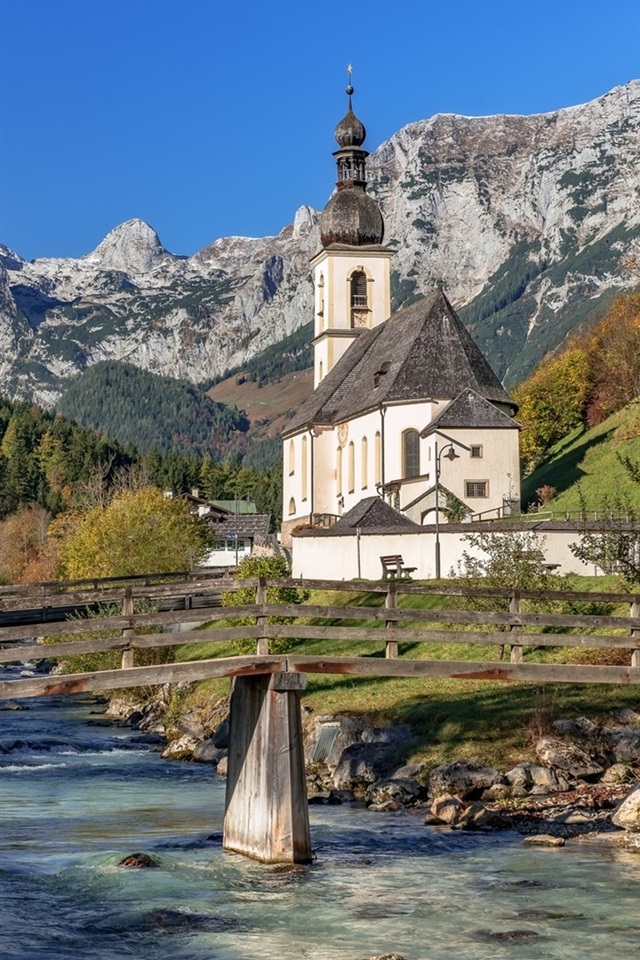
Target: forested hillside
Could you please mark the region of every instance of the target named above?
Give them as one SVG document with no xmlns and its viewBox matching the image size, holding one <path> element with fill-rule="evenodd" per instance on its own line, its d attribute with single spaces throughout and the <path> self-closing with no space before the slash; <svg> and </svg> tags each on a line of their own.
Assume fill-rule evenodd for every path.
<svg viewBox="0 0 640 960">
<path fill-rule="evenodd" d="M 176 452 L 187 455 L 210 455 L 216 460 L 222 459 L 238 448 L 238 435 L 246 432 L 248 421 L 241 412 L 214 401 L 192 384 L 170 377 L 157 375 L 129 364 L 113 361 L 103 361 L 92 366 L 81 376 L 76 378 L 58 402 L 57 411 L 83 426 L 97 429 L 124 444 L 134 444 L 138 450 L 144 453 L 154 449 L 162 453 Z"/>
<path fill-rule="evenodd" d="M 256 502 L 259 512 L 270 513 L 275 524 L 281 516 L 281 468 L 279 464 L 267 470 L 258 471 L 242 465 L 238 456 L 214 463 L 211 456 L 190 456 L 173 451 L 164 455 L 153 449 L 142 455 L 132 446 L 119 443 L 96 431 L 78 426 L 60 415 L 44 411 L 33 404 L 12 402 L 0 396 L 0 583 L 53 579 L 59 572 L 59 548 L 87 512 L 106 508 L 114 499 L 132 491 L 153 489 L 178 495 L 196 488 L 207 498 L 233 499 L 235 495 L 248 496 Z"/>
</svg>

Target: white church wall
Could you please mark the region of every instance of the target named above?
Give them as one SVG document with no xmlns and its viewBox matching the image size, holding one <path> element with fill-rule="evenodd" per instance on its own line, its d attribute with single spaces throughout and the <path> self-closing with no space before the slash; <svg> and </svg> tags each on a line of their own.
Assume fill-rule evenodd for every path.
<svg viewBox="0 0 640 960">
<path fill-rule="evenodd" d="M 400 553 L 406 566 L 416 567 L 414 579 L 432 579 L 435 575 L 435 532 L 425 531 L 385 535 L 364 533 L 359 539 L 355 533 L 349 536 L 293 537 L 292 576 L 313 579 L 380 579 L 382 574 L 380 556 Z M 597 569 L 578 560 L 571 552 L 569 545 L 578 539 L 578 532 L 552 530 L 540 533 L 546 563 L 558 565 L 555 572 L 560 574 L 573 573 L 588 575 L 599 574 Z M 445 526 L 440 535 L 441 555 L 441 568 L 444 576 L 448 576 L 451 569 L 456 569 L 464 552 L 481 557 L 482 551 L 475 550 L 464 538 L 464 533 L 457 531 L 447 531 Z"/>
</svg>

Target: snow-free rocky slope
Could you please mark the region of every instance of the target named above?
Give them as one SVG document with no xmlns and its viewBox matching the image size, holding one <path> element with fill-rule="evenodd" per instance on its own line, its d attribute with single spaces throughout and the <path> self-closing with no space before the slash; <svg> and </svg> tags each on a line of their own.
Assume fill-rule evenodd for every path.
<svg viewBox="0 0 640 960">
<path fill-rule="evenodd" d="M 384 212 L 387 242 L 398 251 L 392 263 L 394 308 L 430 291 L 440 279 L 495 369 L 508 385 L 523 377 L 542 356 L 582 322 L 596 316 L 616 290 L 631 284 L 622 262 L 640 241 L 640 81 L 633 81 L 588 104 L 534 116 L 465 117 L 445 114 L 406 126 L 369 158 L 371 190 Z M 302 206 L 293 223 L 274 238 L 222 237 L 190 258 L 175 256 L 164 249 L 154 229 L 138 219 L 117 226 L 91 254 L 79 259 L 40 259 L 30 262 L 0 247 L 0 391 L 32 399 L 53 404 L 71 377 L 98 360 L 125 360 L 156 372 L 201 382 L 241 363 L 312 319 L 312 290 L 307 260 L 320 248 L 316 210 Z"/>
</svg>

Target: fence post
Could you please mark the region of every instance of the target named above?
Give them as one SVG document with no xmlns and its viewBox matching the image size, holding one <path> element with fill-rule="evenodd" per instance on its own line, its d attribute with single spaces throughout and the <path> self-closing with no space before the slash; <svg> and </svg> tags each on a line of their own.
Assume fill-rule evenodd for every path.
<svg viewBox="0 0 640 960">
<path fill-rule="evenodd" d="M 386 625 L 387 635 L 385 653 L 385 658 L 390 659 L 398 659 L 398 641 L 395 639 L 389 639 L 390 636 L 394 636 L 397 628 L 397 619 L 391 619 L 391 615 L 397 610 L 397 584 L 395 580 L 390 580 L 388 583 L 385 601 L 385 607 L 387 611 Z"/>
<path fill-rule="evenodd" d="M 522 612 L 521 605 L 521 599 L 518 590 L 515 590 L 510 600 L 510 605 L 509 612 L 512 614 L 519 614 Z M 510 661 L 513 663 L 521 663 L 523 660 L 523 649 L 522 645 L 512 644 L 510 655 Z M 511 624 L 509 632 L 516 633 L 520 631 L 522 627 Z"/>
<path fill-rule="evenodd" d="M 631 636 L 638 639 L 638 648 L 632 651 L 631 660 L 631 667 L 640 667 L 640 629 L 636 628 L 631 628 Z M 640 618 L 640 598 L 636 597 L 630 604 L 630 616 L 633 618 Z"/>
<path fill-rule="evenodd" d="M 128 617 L 133 615 L 134 611 L 134 607 L 131 587 L 126 587 L 125 590 L 122 608 L 122 615 Z M 133 649 L 123 649 L 122 656 L 121 668 L 124 669 L 132 668 L 134 666 Z M 133 635 L 133 627 L 129 626 L 122 629 L 122 637 L 127 639 Z"/>
<path fill-rule="evenodd" d="M 266 629 L 267 623 L 266 609 L 267 605 L 267 581 L 265 576 L 260 576 L 258 585 L 256 589 L 256 604 L 261 606 L 263 613 L 256 617 L 256 624 L 259 632 L 257 642 L 256 654 L 259 656 L 265 656 L 269 654 L 269 642 Z"/>
</svg>

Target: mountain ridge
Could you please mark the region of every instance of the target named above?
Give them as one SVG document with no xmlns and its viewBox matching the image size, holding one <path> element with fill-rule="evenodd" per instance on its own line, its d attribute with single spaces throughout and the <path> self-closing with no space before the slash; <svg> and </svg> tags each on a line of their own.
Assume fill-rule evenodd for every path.
<svg viewBox="0 0 640 960">
<path fill-rule="evenodd" d="M 394 309 L 427 293 L 443 279 L 449 296 L 500 377 L 511 383 L 525 376 L 546 351 L 555 347 L 580 323 L 597 316 L 608 296 L 630 284 L 620 264 L 640 241 L 640 179 L 637 144 L 640 134 L 640 81 L 634 80 L 588 103 L 530 116 L 504 114 L 482 118 L 443 114 L 408 124 L 369 156 L 370 192 L 382 207 L 389 245 L 397 250 L 392 264 Z M 312 320 L 312 288 L 307 261 L 319 249 L 318 212 L 306 204 L 274 238 L 222 237 L 187 258 L 166 251 L 153 227 L 135 218 L 115 227 L 93 251 L 81 258 L 37 259 L 29 263 L 4 247 L 0 252 L 0 377 L 8 394 L 53 405 L 71 379 L 99 360 L 125 360 L 150 371 L 202 383 L 242 364 Z"/>
</svg>

